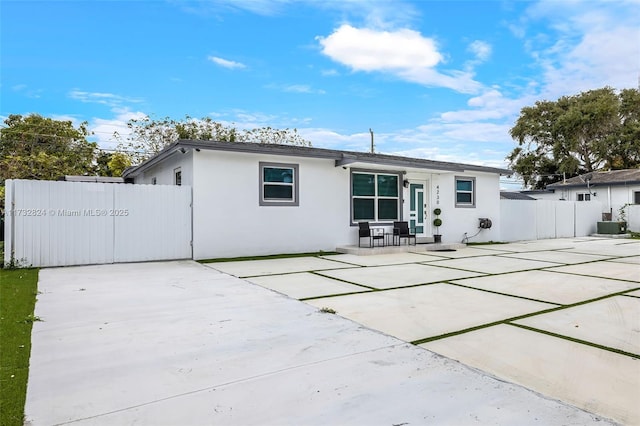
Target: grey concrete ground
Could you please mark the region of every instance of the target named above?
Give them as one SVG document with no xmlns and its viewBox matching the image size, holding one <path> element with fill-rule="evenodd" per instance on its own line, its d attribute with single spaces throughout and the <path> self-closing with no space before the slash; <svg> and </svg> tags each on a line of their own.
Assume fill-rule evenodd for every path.
<svg viewBox="0 0 640 426">
<path fill-rule="evenodd" d="M 613 318 L 603 327 L 585 311 L 549 311 L 577 298 L 578 288 L 544 292 L 546 282 L 539 283 L 544 296 L 529 298 L 506 295 L 504 288 L 488 291 L 471 281 L 492 277 L 487 272 L 462 270 L 437 265 L 441 260 L 465 258 L 464 250 L 440 256 L 380 256 L 380 264 L 359 265 L 350 255 L 311 259 L 289 259 L 203 265 L 186 261 L 42 269 L 35 314 L 44 320 L 34 323 L 26 411 L 28 425 L 119 425 L 290 424 L 295 425 L 504 424 L 609 424 L 611 419 L 630 424 L 638 421 L 637 408 L 629 407 L 627 399 L 638 397 L 638 356 L 626 352 L 636 350 L 638 284 L 621 278 L 590 283 L 586 298 L 614 291 L 622 295 L 593 302 L 598 315 L 610 315 L 617 297 L 625 298 Z M 417 340 L 492 322 L 496 325 L 423 343 L 427 350 L 370 328 L 375 317 L 386 316 L 387 320 L 374 328 Z M 576 379 L 570 364 L 583 366 L 582 388 L 573 399 L 565 397 L 578 386 L 570 383 L 558 391 L 553 374 L 569 382 Z M 333 275 L 356 269 L 369 278 L 362 283 L 340 281 Z M 408 278 L 384 272 L 391 282 L 381 281 L 370 269 L 395 267 L 408 273 Z M 503 262 L 499 254 L 518 252 L 518 247 L 501 246 L 486 256 L 486 262 Z M 576 341 L 558 337 L 582 318 L 593 333 L 570 330 Z M 322 312 L 318 307 L 330 306 L 339 302 L 338 315 Z M 598 335 L 599 346 L 576 343 Z M 469 249 L 469 257 L 486 254 L 483 248 Z M 473 368 L 430 351 L 440 352 L 479 368 Z M 249 277 L 254 284 L 214 269 Z M 620 265 L 637 270 L 637 263 L 616 262 Z M 553 328 L 553 334 L 538 333 L 538 329 Z M 280 292 L 308 300 L 304 304 Z M 525 314 L 548 311 L 539 318 Z M 447 281 L 432 284 L 433 276 Z M 346 318 L 358 316 L 361 325 Z M 416 276 L 423 271 L 426 285 Z M 532 360 L 525 352 L 539 353 Z M 621 348 L 617 353 L 604 345 Z M 574 275 L 554 271 L 570 279 Z M 527 282 L 521 276 L 514 285 Z M 619 340 L 609 334 L 624 334 Z M 585 408 L 588 412 L 557 400 Z"/>
</svg>

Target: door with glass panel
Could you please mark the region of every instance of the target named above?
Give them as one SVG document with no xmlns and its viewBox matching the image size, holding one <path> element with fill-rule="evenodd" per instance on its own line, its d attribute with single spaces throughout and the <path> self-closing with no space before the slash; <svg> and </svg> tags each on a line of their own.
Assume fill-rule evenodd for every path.
<svg viewBox="0 0 640 426">
<path fill-rule="evenodd" d="M 417 237 L 422 237 L 426 236 L 427 230 L 426 222 L 427 222 L 428 211 L 426 198 L 426 184 L 423 182 L 415 182 L 411 181 L 409 185 L 410 198 L 409 215 L 409 226 L 411 230 L 415 232 Z"/>
</svg>

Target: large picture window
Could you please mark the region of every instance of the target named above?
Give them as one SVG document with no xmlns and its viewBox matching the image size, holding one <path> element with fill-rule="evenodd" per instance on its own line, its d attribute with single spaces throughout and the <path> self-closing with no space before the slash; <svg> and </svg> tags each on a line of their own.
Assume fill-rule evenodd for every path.
<svg viewBox="0 0 640 426">
<path fill-rule="evenodd" d="M 259 204 L 262 206 L 295 206 L 299 205 L 298 198 L 298 164 L 259 163 L 260 181 L 260 199 Z"/>
<path fill-rule="evenodd" d="M 463 177 L 456 177 L 455 180 L 456 189 L 455 194 L 455 207 L 475 207 L 476 198 L 475 183 L 476 183 L 475 178 Z"/>
<path fill-rule="evenodd" d="M 371 221 L 375 222 L 394 221 L 399 220 L 400 195 L 399 186 L 399 176 L 394 174 L 380 173 L 353 172 L 351 176 L 352 180 L 352 186 L 351 190 L 352 198 L 352 222 Z"/>
</svg>

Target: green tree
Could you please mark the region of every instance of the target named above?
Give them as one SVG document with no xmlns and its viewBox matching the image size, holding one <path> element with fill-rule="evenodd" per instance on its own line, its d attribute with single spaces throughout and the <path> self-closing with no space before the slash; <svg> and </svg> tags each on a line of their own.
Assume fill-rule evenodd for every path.
<svg viewBox="0 0 640 426">
<path fill-rule="evenodd" d="M 509 132 L 518 145 L 507 157 L 513 170 L 523 178 L 526 187 L 540 189 L 549 184 L 560 180 L 563 175 L 570 177 L 586 172 L 602 169 L 616 169 L 640 166 L 640 140 L 639 136 L 640 92 L 635 89 L 626 89 L 619 93 L 608 87 L 584 92 L 577 95 L 561 97 L 556 101 L 537 101 L 534 106 L 522 108 L 519 118 Z"/>
<path fill-rule="evenodd" d="M 188 116 L 181 120 L 175 120 L 168 117 L 158 120 L 147 117 L 140 119 L 132 119 L 127 124 L 129 135 L 124 139 L 118 134 L 113 134 L 119 141 L 118 150 L 129 154 L 133 163 L 138 163 L 161 151 L 166 146 L 179 140 L 191 140 L 229 142 L 241 142 L 287 144 L 309 146 L 310 142 L 301 137 L 295 129 L 276 129 L 269 127 L 265 127 L 246 130 L 239 130 L 234 127 L 217 122 L 208 117 L 197 119 Z"/>
<path fill-rule="evenodd" d="M 4 184 L 5 179 L 40 179 L 55 180 L 65 175 L 76 175 L 93 174 L 95 170 L 95 160 L 98 149 L 96 143 L 87 141 L 88 131 L 86 122 L 80 124 L 78 128 L 74 127 L 71 121 L 54 120 L 35 114 L 26 116 L 18 115 L 10 115 L 4 122 L 7 127 L 0 129 L 0 184 Z"/>
<path fill-rule="evenodd" d="M 121 176 L 125 169 L 131 166 L 131 157 L 124 153 L 120 152 L 116 152 L 110 155 L 110 159 L 107 164 L 111 176 Z"/>
</svg>

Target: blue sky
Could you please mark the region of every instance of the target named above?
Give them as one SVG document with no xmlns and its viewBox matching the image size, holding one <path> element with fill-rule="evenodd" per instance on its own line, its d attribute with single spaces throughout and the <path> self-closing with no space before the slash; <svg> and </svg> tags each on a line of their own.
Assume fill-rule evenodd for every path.
<svg viewBox="0 0 640 426">
<path fill-rule="evenodd" d="M 264 126 L 296 128 L 317 147 L 363 151 L 369 150 L 369 128 L 374 129 L 377 152 L 449 161 L 506 167 L 505 157 L 515 146 L 508 133 L 523 105 L 608 85 L 618 89 L 638 86 L 640 71 L 640 0 L 474 1 L 333 0 L 323 1 L 266 0 L 158 1 L 0 1 L 1 37 L 0 115 L 37 113 L 49 117 L 88 122 L 96 140 L 103 148 L 114 148 L 113 131 L 124 133 L 127 120 L 148 115 L 154 118 L 208 117 L 243 128 Z"/>
</svg>

